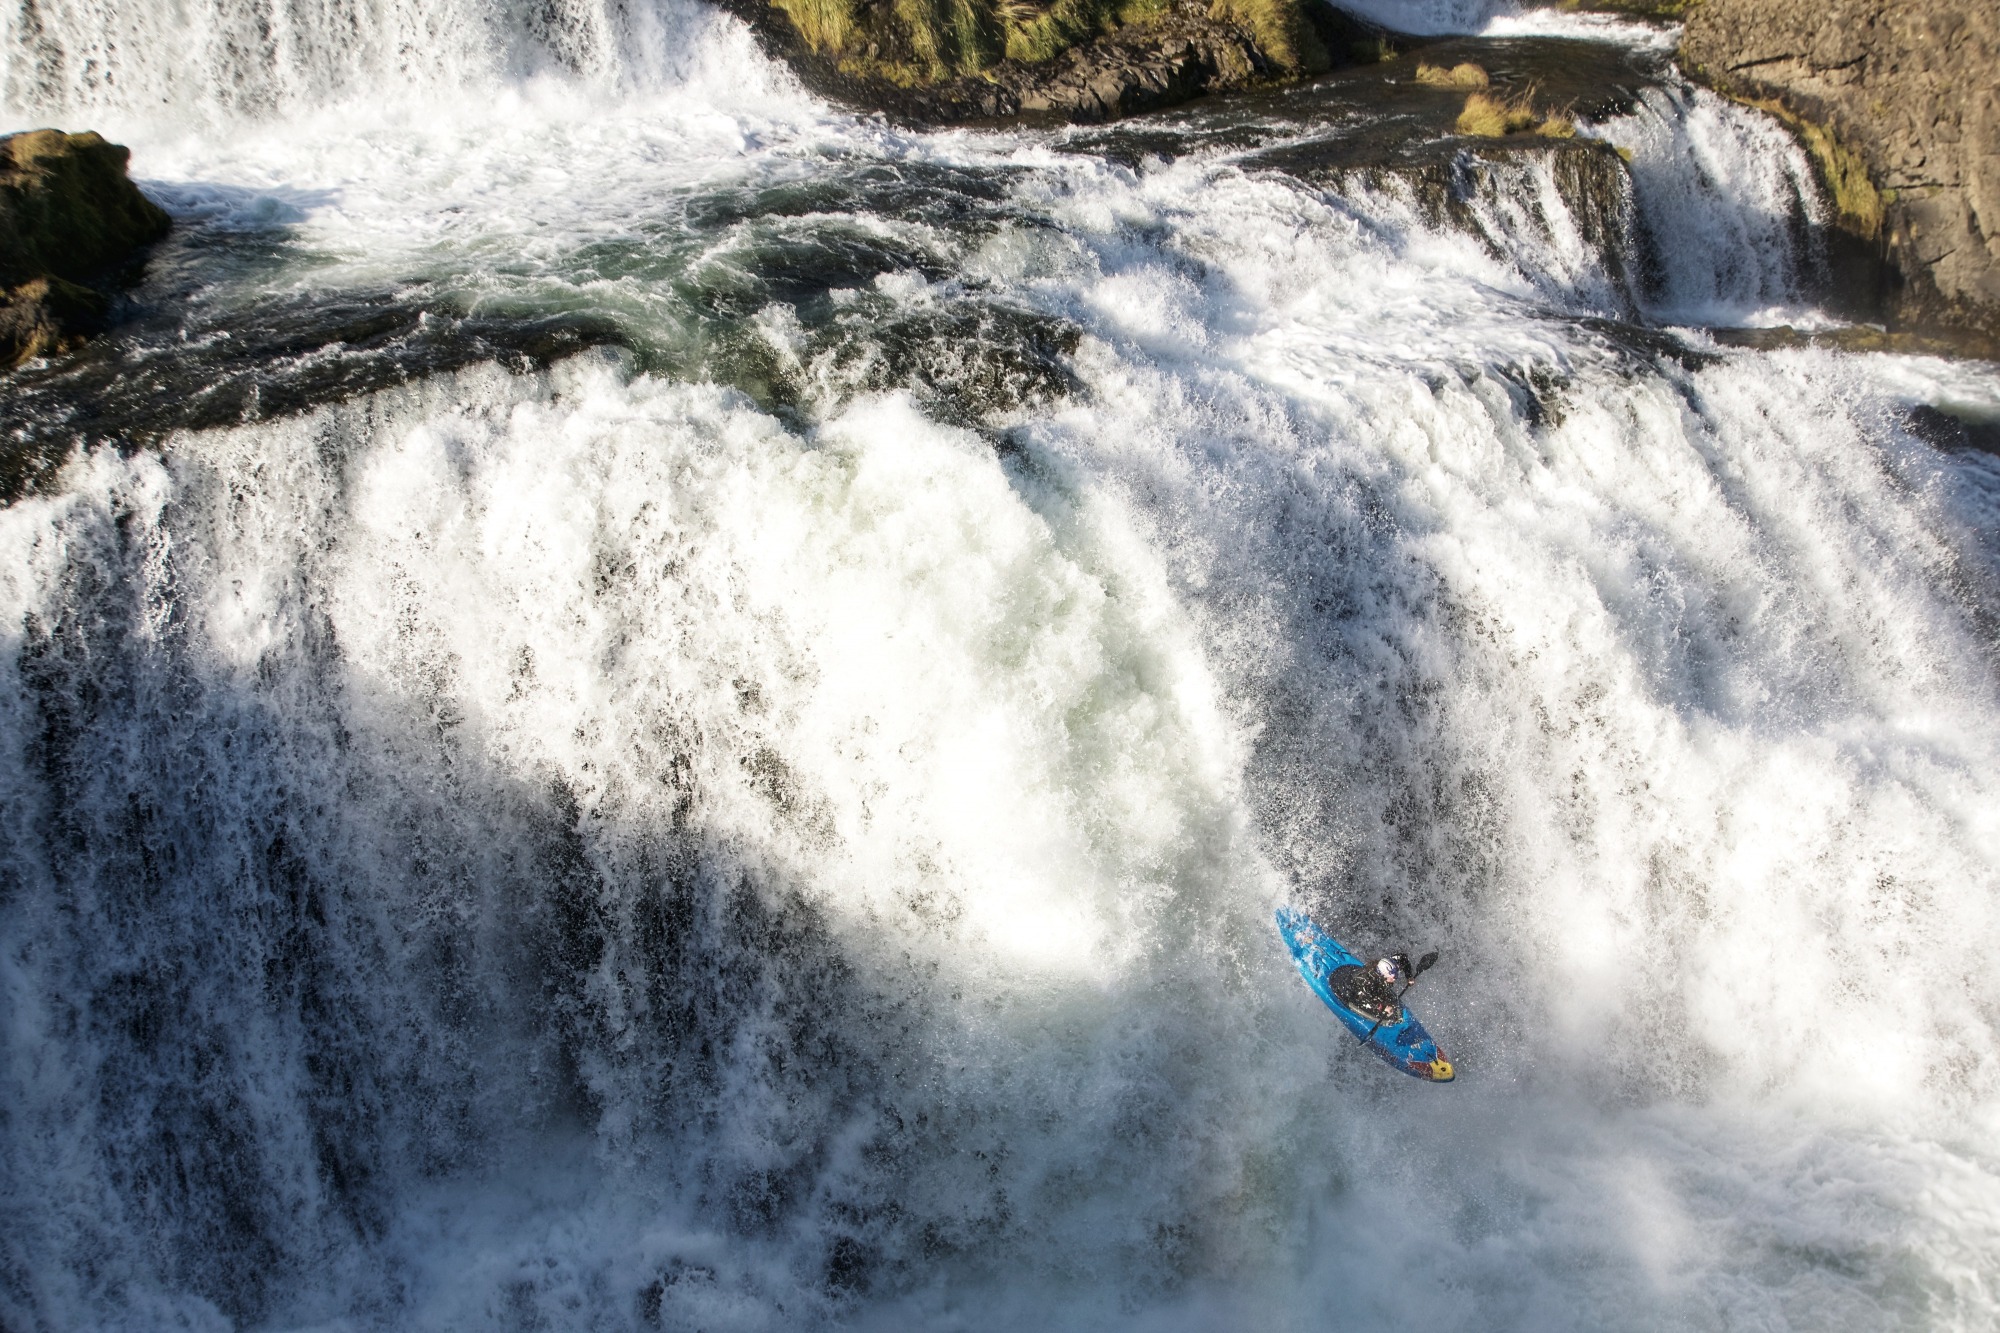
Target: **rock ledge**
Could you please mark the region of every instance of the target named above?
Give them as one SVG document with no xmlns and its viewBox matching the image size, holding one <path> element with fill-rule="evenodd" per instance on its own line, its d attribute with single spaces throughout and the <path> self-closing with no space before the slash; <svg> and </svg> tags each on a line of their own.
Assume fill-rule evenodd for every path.
<svg viewBox="0 0 2000 1333">
<path fill-rule="evenodd" d="M 1689 73 L 1728 94 L 1775 111 L 1791 123 L 1814 156 L 1846 232 L 1882 253 L 1899 280 L 1882 297 L 1890 327 L 1952 335 L 1975 354 L 2000 355 L 2000 76 L 2000 7 L 1991 0 L 1702 0 L 1688 12 L 1680 59 Z"/>
</svg>

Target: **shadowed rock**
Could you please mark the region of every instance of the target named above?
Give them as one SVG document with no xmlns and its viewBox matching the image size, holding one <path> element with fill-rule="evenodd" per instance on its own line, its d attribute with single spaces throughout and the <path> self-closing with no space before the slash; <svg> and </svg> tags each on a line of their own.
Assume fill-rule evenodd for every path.
<svg viewBox="0 0 2000 1333">
<path fill-rule="evenodd" d="M 101 327 L 110 305 L 104 289 L 117 283 L 137 250 L 165 235 L 171 225 L 167 214 L 145 197 L 127 177 L 128 150 L 93 133 L 70 134 L 47 128 L 0 138 L 0 365 L 11 367 L 31 357 L 68 350 Z"/>
<path fill-rule="evenodd" d="M 1955 331 L 1989 355 L 2000 352 L 2000 71 L 2000 9 L 1989 0 L 1706 0 L 1689 11 L 1680 55 L 1687 69 L 1725 92 L 1776 111 L 1792 125 L 1813 155 L 1845 228 L 1861 242 L 1882 249 L 1902 281 L 1886 301 L 1891 325 L 1917 331 Z"/>
</svg>

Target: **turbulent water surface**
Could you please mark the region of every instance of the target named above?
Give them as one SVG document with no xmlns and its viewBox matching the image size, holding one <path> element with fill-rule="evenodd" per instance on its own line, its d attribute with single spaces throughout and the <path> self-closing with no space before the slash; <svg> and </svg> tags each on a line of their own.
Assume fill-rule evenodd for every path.
<svg viewBox="0 0 2000 1333">
<path fill-rule="evenodd" d="M 2000 1308 L 2000 461 L 2000 376 L 1991 365 L 1717 339 L 1711 328 L 1831 326 L 1811 172 L 1774 125 L 1683 85 L 1645 29 L 1508 17 L 1460 54 L 1578 83 L 1584 142 L 1477 153 L 1429 128 L 1450 97 L 1370 73 L 1095 130 L 908 131 L 816 101 L 695 0 L 35 1 L 3 17 L 6 120 L 103 129 L 179 221 L 117 335 L 0 388 L 11 504 L 0 513 L 0 1326 L 27 1329 L 1989 1329 Z M 1422 1086 L 1367 1058 L 1297 980 L 1270 921 L 1293 901 L 1356 947 L 1443 951 L 1418 994 L 1460 1078 Z M 1404 26 L 1477 29 L 1483 8 L 1439 3 Z"/>
</svg>

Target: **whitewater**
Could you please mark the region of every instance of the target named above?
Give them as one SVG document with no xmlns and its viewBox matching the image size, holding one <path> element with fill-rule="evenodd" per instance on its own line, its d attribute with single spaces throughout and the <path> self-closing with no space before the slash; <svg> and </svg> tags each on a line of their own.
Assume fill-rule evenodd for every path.
<svg viewBox="0 0 2000 1333">
<path fill-rule="evenodd" d="M 821 101 L 698 0 L 36 1 L 0 17 L 7 129 L 54 122 L 132 145 L 134 177 L 177 218 L 110 360 L 16 376 L 9 431 L 82 438 L 0 515 L 0 1327 L 42 1329 L 1984 1330 L 2000 1310 L 2000 457 L 1941 444 L 1936 423 L 2000 424 L 2000 369 L 1774 332 L 1833 330 L 1810 166 L 1775 124 L 1684 84 L 1653 30 L 1450 2 L 1371 10 L 1411 28 L 1598 48 L 1660 68 L 1628 106 L 1584 125 L 1630 157 L 1617 197 L 1585 217 L 1550 156 L 1455 164 L 1447 215 L 1402 176 L 1276 168 L 1359 121 L 1314 93 L 1265 95 L 1095 129 L 907 129 Z M 1361 951 L 1442 952 L 1414 998 L 1459 1078 L 1424 1086 L 1369 1059 L 1299 982 L 1271 921 L 1289 902 Z"/>
</svg>

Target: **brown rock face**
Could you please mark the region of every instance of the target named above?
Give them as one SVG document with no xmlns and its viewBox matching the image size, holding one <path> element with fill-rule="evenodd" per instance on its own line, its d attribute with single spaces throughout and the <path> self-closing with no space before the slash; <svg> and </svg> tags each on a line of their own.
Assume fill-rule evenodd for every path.
<svg viewBox="0 0 2000 1333">
<path fill-rule="evenodd" d="M 92 133 L 71 134 L 45 129 L 0 138 L 0 366 L 12 366 L 30 357 L 66 349 L 98 329 L 108 306 L 102 289 L 137 249 L 159 239 L 170 227 L 169 217 L 133 186 L 126 173 L 129 151 Z"/>
<path fill-rule="evenodd" d="M 1795 120 L 1833 190 L 1847 228 L 1882 244 L 1904 282 L 1888 303 L 1892 321 L 1907 328 L 1960 330 L 1986 346 L 2000 346 L 2000 4 L 1993 0 L 1701 0 L 1688 13 L 1680 60 L 1690 73 L 1737 97 L 1775 102 Z"/>
<path fill-rule="evenodd" d="M 1117 30 L 1039 64 L 1004 62 L 981 78 L 956 80 L 922 92 L 911 99 L 917 118 L 941 121 L 1027 114 L 1085 123 L 1101 122 L 1183 102 L 1204 93 L 1242 87 L 1258 79 L 1282 76 L 1248 29 L 1198 13 L 1179 12 L 1145 26 Z"/>
<path fill-rule="evenodd" d="M 851 60 L 818 48 L 800 28 L 794 11 L 807 12 L 811 6 L 771 0 L 714 0 L 748 24 L 770 54 L 785 61 L 817 93 L 918 124 L 935 125 L 1027 115 L 1038 119 L 1095 123 L 1171 106 L 1208 94 L 1298 78 L 1337 66 L 1380 59 L 1390 34 L 1319 0 L 1164 0 L 1130 22 L 1076 35 L 1072 43 L 1047 59 L 1002 59 L 971 74 L 908 82 L 871 74 L 878 62 Z M 1049 10 L 1042 0 L 1021 0 L 1014 8 L 1023 14 Z M 875 16 L 894 7 L 868 0 L 861 10 Z"/>
</svg>

